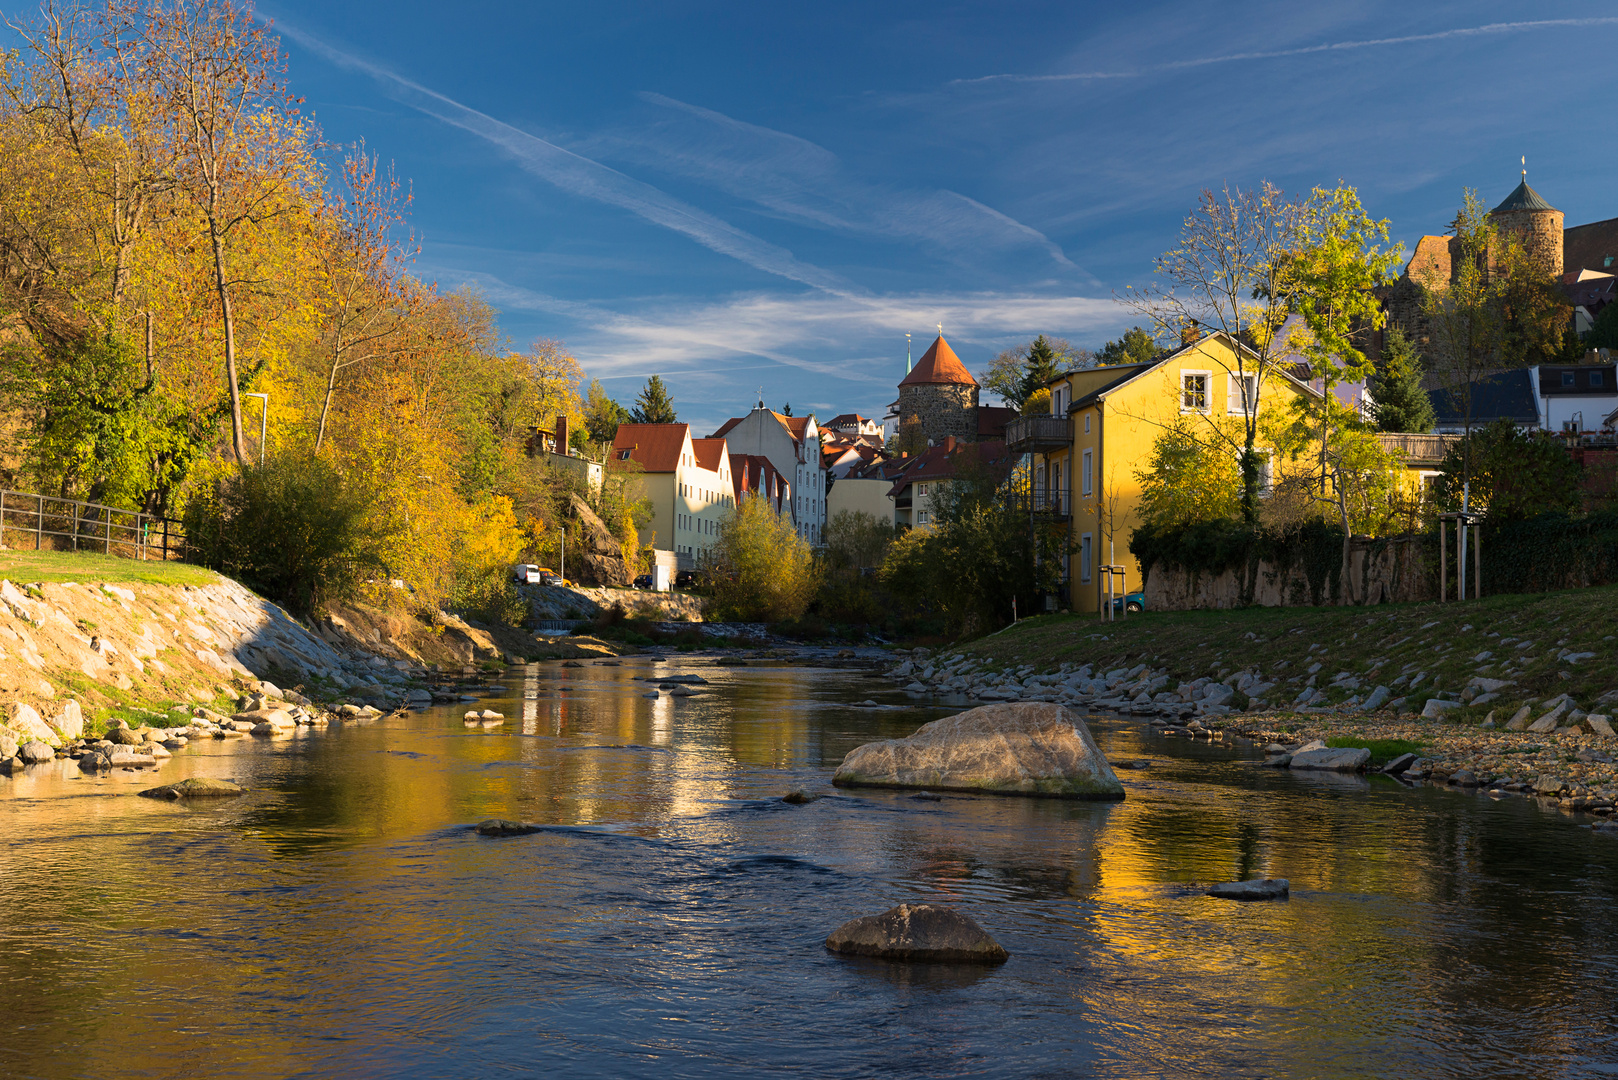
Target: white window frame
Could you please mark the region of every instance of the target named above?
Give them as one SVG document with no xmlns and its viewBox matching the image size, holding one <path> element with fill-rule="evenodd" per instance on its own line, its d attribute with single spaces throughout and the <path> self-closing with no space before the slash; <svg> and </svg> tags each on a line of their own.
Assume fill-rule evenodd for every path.
<svg viewBox="0 0 1618 1080">
<path fill-rule="evenodd" d="M 925 524 L 929 523 L 929 515 L 927 510 L 919 510 L 917 513 L 917 524 Z"/>
<path fill-rule="evenodd" d="M 1256 416 L 1258 399 L 1257 374 L 1247 374 L 1229 373 L 1227 377 L 1227 414 L 1232 415 L 1247 415 L 1244 405 L 1244 396 L 1241 385 L 1244 381 L 1252 387 L 1253 411 Z"/>
<path fill-rule="evenodd" d="M 1088 582 L 1092 580 L 1093 551 L 1093 533 L 1081 533 L 1079 549 L 1080 559 L 1080 582 Z"/>
<path fill-rule="evenodd" d="M 1091 428 L 1091 416 L 1089 412 L 1084 413 L 1084 433 L 1089 435 Z"/>
<path fill-rule="evenodd" d="M 928 497 L 928 484 L 923 483 L 915 485 L 917 486 L 917 497 Z"/>
<path fill-rule="evenodd" d="M 1190 370 L 1182 369 L 1180 373 L 1179 400 L 1181 414 L 1209 414 L 1211 409 L 1212 372 L 1204 370 Z M 1187 405 L 1187 378 L 1202 377 L 1203 406 Z"/>
<path fill-rule="evenodd" d="M 1085 497 L 1090 497 L 1093 493 L 1093 487 L 1094 465 L 1092 448 L 1086 448 L 1082 451 L 1081 468 L 1081 481 L 1082 487 L 1081 494 Z"/>
<path fill-rule="evenodd" d="M 1274 469 L 1275 453 L 1272 447 L 1254 446 L 1254 452 L 1262 457 L 1259 469 L 1259 498 L 1269 498 L 1274 493 Z"/>
</svg>

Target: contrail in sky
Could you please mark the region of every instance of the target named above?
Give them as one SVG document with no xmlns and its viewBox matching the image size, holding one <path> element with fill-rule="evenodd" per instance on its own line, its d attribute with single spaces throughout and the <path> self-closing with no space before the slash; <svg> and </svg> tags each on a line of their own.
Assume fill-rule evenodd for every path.
<svg viewBox="0 0 1618 1080">
<path fill-rule="evenodd" d="M 999 74 L 951 80 L 948 86 L 1000 82 L 1029 83 L 1126 79 L 1172 71 L 1245 60 L 1268 59 L 1434 41 L 1460 37 L 1495 35 L 1543 29 L 1618 25 L 1618 17 L 1591 17 L 1498 23 L 1407 36 L 1339 42 L 1270 51 L 1257 51 L 1171 61 L 1123 71 L 1097 71 L 1035 75 L 1023 74 Z"/>
<path fill-rule="evenodd" d="M 652 186 L 491 117 L 373 63 L 336 48 L 283 22 L 276 22 L 277 30 L 337 65 L 369 75 L 401 102 L 451 125 L 473 133 L 506 151 L 526 170 L 565 191 L 624 209 L 686 236 L 711 249 L 759 269 L 836 295 L 857 295 L 861 290 L 837 275 L 798 260 L 790 251 L 772 244 L 677 199 Z"/>
</svg>

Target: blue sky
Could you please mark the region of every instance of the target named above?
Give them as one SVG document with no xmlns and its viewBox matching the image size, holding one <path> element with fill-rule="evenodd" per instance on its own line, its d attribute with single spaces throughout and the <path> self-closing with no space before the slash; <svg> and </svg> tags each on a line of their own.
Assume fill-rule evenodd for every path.
<svg viewBox="0 0 1618 1080">
<path fill-rule="evenodd" d="M 1112 296 L 1146 279 L 1202 188 L 1271 180 L 1289 190 L 1346 180 L 1405 243 L 1443 228 L 1469 185 L 1493 205 L 1516 183 L 1519 156 L 1527 155 L 1531 183 L 1574 224 L 1618 215 L 1618 153 L 1608 117 L 1618 20 L 1589 5 L 1464 3 L 1016 4 L 549 4 L 280 0 L 259 10 L 282 32 L 296 89 L 334 143 L 362 139 L 413 184 L 419 273 L 448 287 L 474 283 L 497 308 L 513 345 L 557 337 L 625 404 L 653 372 L 668 381 L 681 417 L 705 431 L 764 397 L 802 412 L 881 414 L 903 372 L 906 331 L 923 350 L 938 325 L 974 372 L 1002 348 L 1042 332 L 1094 347 L 1132 322 Z"/>
</svg>

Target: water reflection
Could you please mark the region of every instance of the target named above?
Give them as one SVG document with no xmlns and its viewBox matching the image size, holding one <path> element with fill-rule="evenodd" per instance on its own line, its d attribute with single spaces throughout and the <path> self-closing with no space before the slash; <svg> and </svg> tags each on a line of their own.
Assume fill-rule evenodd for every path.
<svg viewBox="0 0 1618 1080">
<path fill-rule="evenodd" d="M 1126 722 L 1097 722 L 1097 739 L 1113 759 L 1152 758 L 1154 768 L 1125 772 L 1126 802 L 1091 803 L 831 791 L 828 770 L 851 747 L 944 714 L 850 672 L 638 663 L 611 668 L 536 665 L 510 672 L 503 728 L 464 728 L 459 706 L 286 740 L 208 742 L 176 755 L 161 777 L 236 776 L 254 791 L 229 805 L 190 807 L 130 798 L 151 776 L 78 777 L 70 765 L 0 781 L 0 813 L 9 842 L 0 852 L 0 1032 L 7 1071 L 23 1075 L 491 1074 L 518 1071 L 597 1076 L 914 1075 L 1584 1075 L 1612 1068 L 1618 844 L 1522 801 L 1258 770 L 1242 751 L 1153 737 Z M 1012 951 L 1008 964 L 984 973 L 829 957 L 820 942 L 835 924 L 903 900 L 947 902 L 971 913 Z M 1290 902 L 1244 905 L 1207 899 L 1193 883 L 1261 875 L 1291 878 Z M 648 696 L 646 676 L 696 670 L 711 681 L 696 697 Z M 534 821 L 539 833 L 501 840 L 474 837 L 464 826 L 489 815 Z M 797 786 L 829 794 L 799 807 L 777 797 Z M 839 704 L 869 698 L 901 708 L 868 711 Z"/>
</svg>

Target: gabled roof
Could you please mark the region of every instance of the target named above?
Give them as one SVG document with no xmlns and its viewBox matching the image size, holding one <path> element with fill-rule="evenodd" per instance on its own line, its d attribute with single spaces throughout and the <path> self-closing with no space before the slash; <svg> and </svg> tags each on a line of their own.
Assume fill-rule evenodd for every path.
<svg viewBox="0 0 1618 1080">
<path fill-rule="evenodd" d="M 789 417 L 771 410 L 755 409 L 749 416 L 761 411 L 767 411 L 787 432 L 796 441 L 801 442 L 806 438 L 807 426 L 812 417 Z M 726 436 L 749 417 L 737 417 L 729 419 L 714 432 L 711 438 L 720 438 Z"/>
<path fill-rule="evenodd" d="M 1216 338 L 1221 339 L 1234 351 L 1243 352 L 1257 360 L 1252 350 L 1223 331 L 1214 331 L 1193 342 L 1186 344 L 1152 361 L 1132 364 L 1115 365 L 1111 368 L 1087 369 L 1091 371 L 1117 370 L 1120 374 L 1071 402 L 1068 407 L 1069 412 L 1092 405 L 1098 400 L 1146 373 L 1172 361 Z M 1273 356 L 1269 370 L 1272 375 L 1278 375 L 1294 384 L 1301 390 L 1319 397 L 1322 393 L 1288 370 L 1291 365 L 1282 356 Z M 1051 379 L 1047 385 L 1053 385 L 1066 376 Z"/>
<path fill-rule="evenodd" d="M 857 413 L 849 413 L 836 416 L 824 426 L 828 428 L 839 428 L 843 426 L 856 426 L 873 422 Z"/>
<path fill-rule="evenodd" d="M 701 468 L 714 472 L 719 471 L 727 452 L 727 444 L 724 438 L 709 438 L 705 439 L 693 439 L 692 444 L 695 460 Z"/>
<path fill-rule="evenodd" d="M 732 455 L 732 483 L 738 503 L 745 494 L 753 494 L 775 501 L 778 509 L 789 494 L 789 483 L 763 455 Z"/>
<path fill-rule="evenodd" d="M 647 473 L 675 472 L 679 464 L 679 460 L 689 428 L 689 424 L 621 424 L 615 434 L 613 460 L 623 460 L 622 451 L 630 450 L 629 460 L 637 461 Z"/>
<path fill-rule="evenodd" d="M 957 442 L 949 438 L 945 443 L 932 446 L 903 465 L 888 493 L 895 498 L 913 483 L 947 480 L 954 477 L 958 466 L 967 455 L 990 464 L 1004 464 L 1008 459 L 1004 442 L 998 440 L 973 443 Z"/>
<path fill-rule="evenodd" d="M 910 372 L 898 386 L 934 384 L 978 385 L 950 347 L 940 334 Z"/>
<path fill-rule="evenodd" d="M 1555 209 L 1527 184 L 1525 177 L 1504 201 L 1492 210 L 1490 214 L 1498 214 L 1522 211 L 1551 211 Z"/>
</svg>

